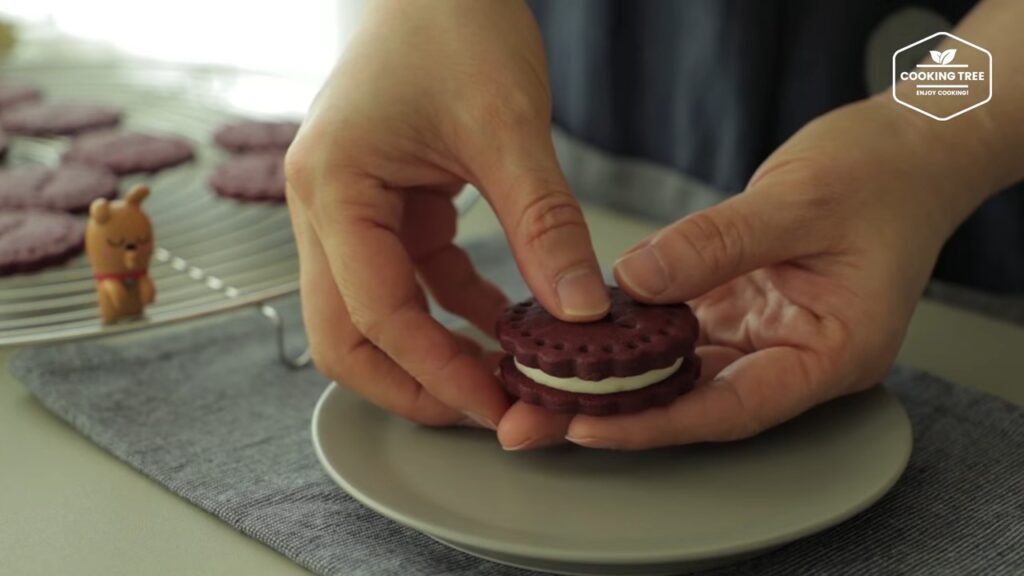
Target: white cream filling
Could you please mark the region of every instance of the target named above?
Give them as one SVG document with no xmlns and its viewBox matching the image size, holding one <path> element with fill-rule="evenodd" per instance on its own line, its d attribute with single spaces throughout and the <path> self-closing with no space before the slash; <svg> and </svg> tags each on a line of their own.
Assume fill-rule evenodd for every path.
<svg viewBox="0 0 1024 576">
<path fill-rule="evenodd" d="M 608 394 L 636 390 L 663 380 L 674 373 L 682 366 L 684 358 L 681 357 L 670 366 L 649 371 L 635 375 L 620 377 L 613 376 L 594 381 L 581 379 L 577 377 L 562 378 L 550 375 L 537 368 L 528 367 L 520 363 L 517 359 L 513 358 L 516 368 L 524 375 L 535 382 L 553 388 L 569 392 L 595 394 Z"/>
</svg>

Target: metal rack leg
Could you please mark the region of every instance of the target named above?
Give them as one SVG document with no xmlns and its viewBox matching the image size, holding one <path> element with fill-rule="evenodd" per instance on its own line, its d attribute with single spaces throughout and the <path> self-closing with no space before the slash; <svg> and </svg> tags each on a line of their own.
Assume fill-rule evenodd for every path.
<svg viewBox="0 0 1024 576">
<path fill-rule="evenodd" d="M 284 323 L 276 309 L 268 304 L 260 303 L 258 304 L 261 314 L 269 320 L 274 326 L 276 332 L 276 336 L 278 355 L 281 362 L 290 368 L 295 369 L 299 369 L 304 368 L 310 364 L 311 356 L 308 347 L 298 356 L 291 357 L 288 353 L 285 340 L 286 340 Z"/>
</svg>

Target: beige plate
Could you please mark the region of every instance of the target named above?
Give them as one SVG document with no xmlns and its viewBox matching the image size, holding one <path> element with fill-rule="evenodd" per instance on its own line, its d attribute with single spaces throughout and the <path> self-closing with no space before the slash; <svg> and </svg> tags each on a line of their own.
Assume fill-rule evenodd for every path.
<svg viewBox="0 0 1024 576">
<path fill-rule="evenodd" d="M 313 438 L 318 457 L 332 478 L 353 497 L 380 513 L 451 546 L 488 559 L 532 569 L 575 574 L 669 574 L 733 562 L 830 527 L 867 508 L 891 488 L 906 466 L 912 447 L 910 422 L 900 403 L 884 388 L 831 402 L 771 432 L 741 443 L 665 449 L 635 453 L 600 451 L 569 447 L 522 453 L 505 453 L 489 431 L 462 429 L 437 430 L 415 426 L 383 412 L 332 383 L 319 401 L 313 419 Z"/>
</svg>

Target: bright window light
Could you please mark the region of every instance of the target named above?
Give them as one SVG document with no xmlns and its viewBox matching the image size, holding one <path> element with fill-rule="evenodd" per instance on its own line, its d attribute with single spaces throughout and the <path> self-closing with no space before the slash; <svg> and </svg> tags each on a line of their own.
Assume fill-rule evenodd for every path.
<svg viewBox="0 0 1024 576">
<path fill-rule="evenodd" d="M 283 74 L 295 77 L 324 77 L 355 26 L 363 0 L 301 0 L 286 2 L 228 2 L 212 0 L 177 0 L 173 2 L 127 2 L 116 0 L 4 0 L 0 13 L 26 24 L 50 27 L 61 33 L 110 45 L 120 50 L 143 57 L 176 62 L 230 65 L 245 69 Z"/>
</svg>

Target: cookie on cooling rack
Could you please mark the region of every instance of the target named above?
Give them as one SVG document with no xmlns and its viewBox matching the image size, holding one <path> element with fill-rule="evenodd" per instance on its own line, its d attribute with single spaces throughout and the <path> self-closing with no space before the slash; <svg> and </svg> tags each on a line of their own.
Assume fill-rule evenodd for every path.
<svg viewBox="0 0 1024 576">
<path fill-rule="evenodd" d="M 85 212 L 92 201 L 99 198 L 112 199 L 117 195 L 118 178 L 105 168 L 79 164 L 66 164 L 58 167 L 26 166 L 0 170 L 0 210 L 25 209 L 31 208 L 75 212 Z"/>
<path fill-rule="evenodd" d="M 208 182 L 218 195 L 242 201 L 261 202 L 285 202 L 285 178 L 283 166 L 284 158 L 283 151 L 240 154 L 228 159 L 216 169 Z"/>
<path fill-rule="evenodd" d="M 0 113 L 0 125 L 8 131 L 15 134 L 44 137 L 53 136 L 70 136 L 98 129 L 116 126 L 121 121 L 121 111 L 113 107 L 89 104 L 36 102 L 16 106 Z"/>
<path fill-rule="evenodd" d="M 38 88 L 29 85 L 7 82 L 0 82 L 0 111 L 7 110 L 21 104 L 39 101 L 42 97 L 42 93 Z"/>
<path fill-rule="evenodd" d="M 700 373 L 700 359 L 694 352 L 699 329 L 697 320 L 687 305 L 648 305 L 636 301 L 617 288 L 610 288 L 612 303 L 609 313 L 600 320 L 584 323 L 563 322 L 551 315 L 534 298 L 511 306 L 502 314 L 497 325 L 497 336 L 508 355 L 500 361 L 501 378 L 507 391 L 525 402 L 542 406 L 552 411 L 593 415 L 607 415 L 634 412 L 669 403 L 692 388 Z"/>
<path fill-rule="evenodd" d="M 35 210 L 2 210 L 0 214 L 0 276 L 35 271 L 48 266 L 65 262 L 82 252 L 84 244 L 84 223 L 78 219 L 62 212 Z"/>
<path fill-rule="evenodd" d="M 246 121 L 226 125 L 217 130 L 214 136 L 214 141 L 223 148 L 233 153 L 237 153 L 287 149 L 296 135 L 299 128 L 299 123 L 290 121 Z"/>
<path fill-rule="evenodd" d="M 152 173 L 190 161 L 194 158 L 193 146 L 186 140 L 178 137 L 153 135 L 128 131 L 103 131 L 84 135 L 76 138 L 63 157 L 66 162 L 78 162 L 103 167 L 119 175 L 135 173 Z"/>
</svg>

